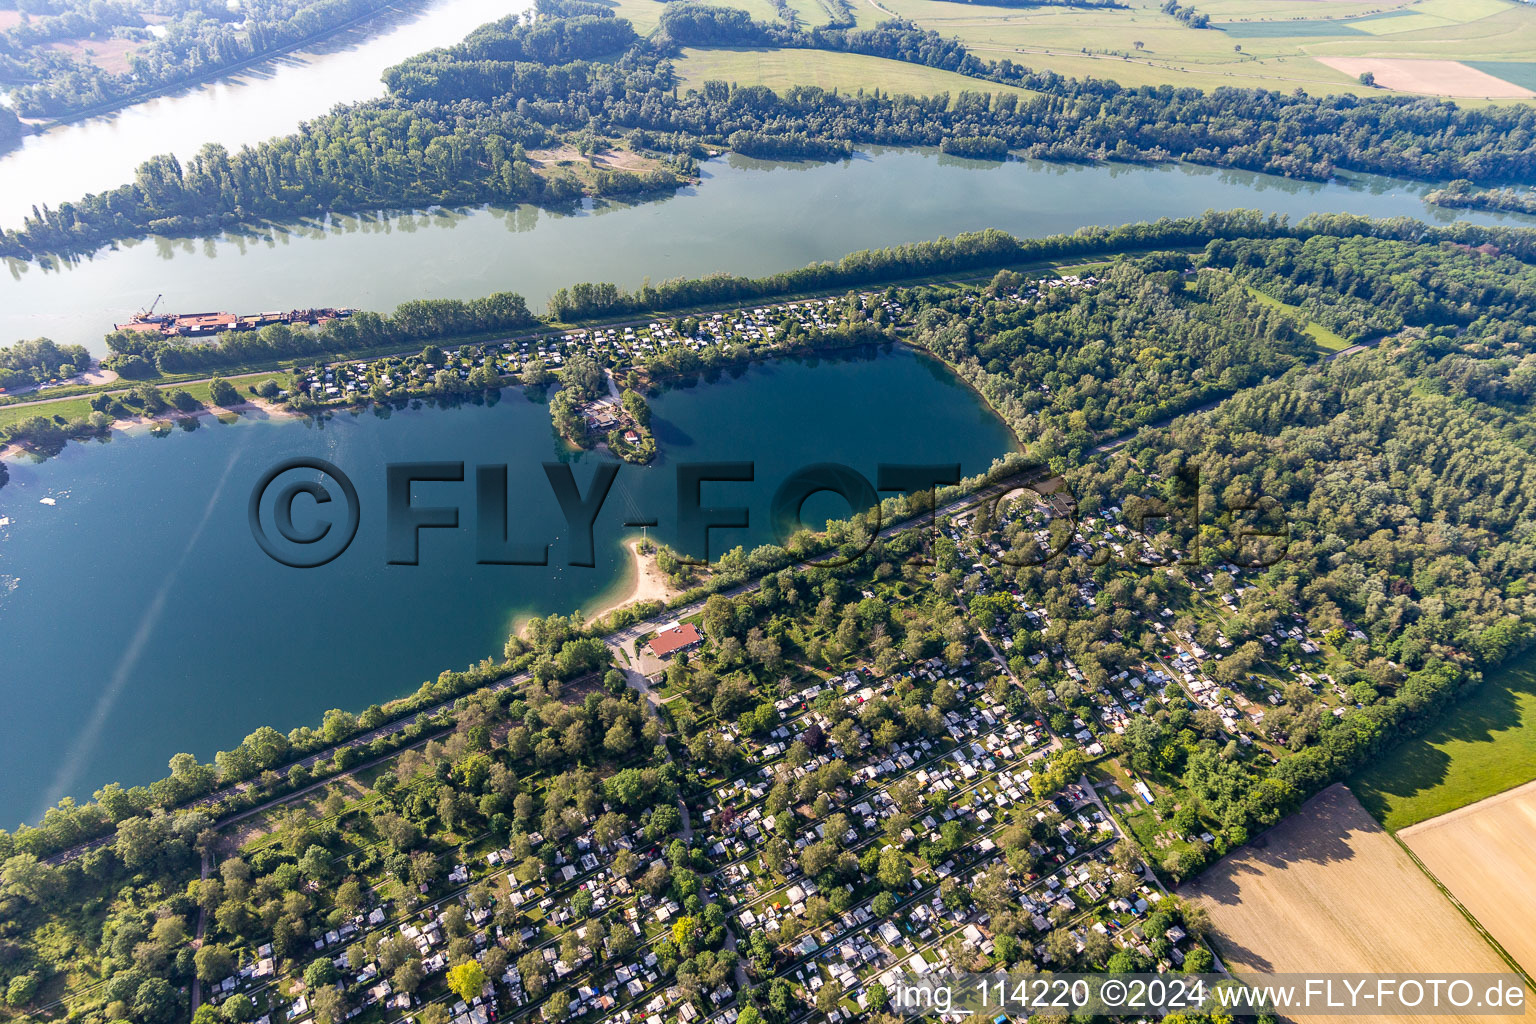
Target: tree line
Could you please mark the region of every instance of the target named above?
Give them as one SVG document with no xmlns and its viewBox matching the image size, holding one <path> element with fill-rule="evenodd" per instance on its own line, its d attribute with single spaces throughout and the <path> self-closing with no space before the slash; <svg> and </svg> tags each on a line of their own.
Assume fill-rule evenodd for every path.
<svg viewBox="0 0 1536 1024">
<path fill-rule="evenodd" d="M 57 0 L 38 18 L 27 18 L 0 35 L 0 79 L 12 83 L 11 94 L 17 112 L 26 117 L 55 118 L 104 107 L 121 106 L 138 96 L 198 79 L 326 33 L 389 5 L 373 0 L 249 0 L 237 9 L 212 0 L 157 0 L 145 10 L 139 5 L 92 0 Z M 85 57 L 47 46 L 53 40 L 120 40 L 138 43 L 127 55 L 128 73 L 111 71 Z M 154 21 L 162 30 L 151 33 L 146 13 L 161 16 Z"/>
<path fill-rule="evenodd" d="M 681 2 L 668 4 L 655 42 L 636 41 L 629 24 L 597 5 L 547 4 L 537 23 L 504 20 L 480 29 L 461 45 L 415 57 L 386 72 L 390 95 L 316 118 L 300 132 L 232 153 L 212 145 L 185 165 L 167 155 L 145 163 L 130 184 L 51 209 L 43 206 L 0 239 L 0 256 L 87 251 L 110 240 L 151 232 L 178 234 L 225 229 L 257 220 L 406 205 L 527 201 L 558 204 L 580 194 L 582 183 L 560 169 L 535 170 L 525 151 L 561 141 L 621 138 L 681 155 L 735 143 L 761 155 L 838 158 L 857 145 L 928 145 L 1053 159 L 1193 162 L 1322 180 L 1342 169 L 1442 180 L 1464 178 L 1490 184 L 1527 180 L 1536 172 L 1536 152 L 1524 142 L 1536 126 L 1536 112 L 1524 104 L 1463 109 L 1450 102 L 1414 98 L 1286 95 L 1262 90 L 1141 88 L 1029 70 L 1006 59 L 991 65 L 952 41 L 900 21 L 867 29 L 796 29 L 754 22 L 742 12 Z M 921 98 L 798 87 L 778 91 L 716 82 L 682 93 L 672 63 L 676 46 L 798 46 L 872 55 L 955 71 L 977 79 L 977 91 Z M 683 178 L 665 167 L 638 180 L 614 179 L 611 188 L 632 191 L 676 188 Z M 985 93 L 988 82 L 1024 87 L 1036 95 Z"/>
<path fill-rule="evenodd" d="M 313 329 L 274 323 L 255 331 L 224 333 L 214 345 L 132 331 L 116 331 L 106 341 L 113 354 L 103 364 L 128 378 L 141 378 L 292 359 L 311 359 L 329 354 L 407 344 L 419 340 L 497 330 L 511 330 L 526 327 L 536 322 L 521 296 L 504 292 L 473 300 L 440 299 L 414 300 L 399 304 L 391 315 L 360 312 Z"/>
</svg>

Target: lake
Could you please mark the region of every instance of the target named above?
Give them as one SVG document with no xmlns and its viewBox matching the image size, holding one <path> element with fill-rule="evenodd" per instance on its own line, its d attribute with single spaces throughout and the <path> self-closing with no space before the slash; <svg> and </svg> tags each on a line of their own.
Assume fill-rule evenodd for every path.
<svg viewBox="0 0 1536 1024">
<path fill-rule="evenodd" d="M 384 96 L 382 71 L 421 51 L 454 43 L 482 24 L 532 7 L 531 0 L 421 0 L 389 8 L 310 48 L 279 55 L 213 81 L 156 97 L 109 114 L 63 125 L 25 139 L 19 147 L 0 155 L 0 225 L 15 229 L 35 204 L 56 205 L 132 181 L 138 165 L 167 151 L 185 159 L 211 141 L 233 149 L 294 131 L 300 123 L 328 112 L 333 105 Z"/>
<path fill-rule="evenodd" d="M 568 459 L 584 494 L 599 454 L 572 453 L 554 437 L 546 406 L 513 389 L 479 405 L 338 413 L 326 419 L 203 419 L 199 428 L 156 437 L 142 430 L 114 434 L 108 443 L 72 444 L 46 463 L 10 462 L 11 482 L 0 491 L 0 621 L 8 653 L 0 693 L 7 725 L 0 748 L 0 823 L 34 820 L 62 794 L 83 797 L 110 780 L 141 784 L 163 775 L 170 754 L 187 749 L 206 761 L 264 723 L 286 731 L 336 707 L 355 710 L 411 692 L 424 680 L 499 652 L 514 619 L 527 614 L 599 607 L 629 570 L 624 522 L 654 516 L 661 539 L 672 539 L 679 462 L 743 459 L 756 462 L 755 482 L 705 484 L 704 505 L 747 505 L 751 528 L 712 532 L 711 552 L 769 541 L 768 513 L 773 492 L 791 471 L 816 462 L 842 462 L 875 479 L 877 462 L 958 462 L 975 475 L 1014 446 L 1006 429 L 942 364 L 904 348 L 738 367 L 714 380 L 666 390 L 651 403 L 662 456 L 651 467 L 622 466 L 596 526 L 596 568 L 569 567 L 561 517 L 540 463 Z M 473 482 L 417 484 L 416 505 L 458 505 L 462 529 L 422 531 L 419 566 L 385 565 L 384 464 L 423 459 L 467 464 L 508 463 L 514 536 L 551 542 L 550 567 L 475 565 Z M 351 476 L 360 495 L 361 525 L 350 549 L 321 569 L 288 569 L 261 554 L 248 526 L 247 501 L 265 469 L 293 456 L 323 457 Z M 840 499 L 823 494 L 808 502 L 802 518 L 811 525 L 845 513 Z"/>
<path fill-rule="evenodd" d="M 473 297 L 501 290 L 518 291 L 539 308 L 556 288 L 580 281 L 606 280 L 628 286 L 719 271 L 758 276 L 870 248 L 995 227 L 1026 237 L 1237 207 L 1300 216 L 1315 212 L 1352 212 L 1376 217 L 1407 216 L 1447 223 L 1458 215 L 1423 201 L 1431 185 L 1356 175 L 1325 184 L 1189 165 L 1057 164 L 1034 161 L 984 162 L 959 159 L 929 151 L 885 150 L 830 164 L 789 164 L 730 157 L 705 163 L 702 183 L 666 199 L 632 205 L 588 202 L 563 212 L 524 206 L 333 217 L 324 221 L 200 239 L 148 238 L 53 268 L 10 260 L 8 281 L 0 276 L 0 342 L 41 335 L 104 352 L 103 333 L 164 292 L 163 309 L 253 311 L 339 305 L 388 311 L 405 298 Z M 1533 216 L 1461 213 L 1476 222 L 1536 225 Z"/>
</svg>

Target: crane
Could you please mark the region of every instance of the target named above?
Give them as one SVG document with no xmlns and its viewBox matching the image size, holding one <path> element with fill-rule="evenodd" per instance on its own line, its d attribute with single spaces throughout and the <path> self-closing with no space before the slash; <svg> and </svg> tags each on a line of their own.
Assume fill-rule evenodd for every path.
<svg viewBox="0 0 1536 1024">
<path fill-rule="evenodd" d="M 155 300 L 151 303 L 149 307 L 140 314 L 143 319 L 147 319 L 153 315 L 154 310 L 163 297 L 163 293 L 156 295 Z"/>
</svg>

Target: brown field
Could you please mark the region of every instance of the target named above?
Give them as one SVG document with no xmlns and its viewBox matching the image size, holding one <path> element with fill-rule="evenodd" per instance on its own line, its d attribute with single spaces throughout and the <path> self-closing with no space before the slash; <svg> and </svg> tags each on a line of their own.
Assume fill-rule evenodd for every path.
<svg viewBox="0 0 1536 1024">
<path fill-rule="evenodd" d="M 591 158 L 590 165 L 599 169 L 641 172 L 654 169 L 660 166 L 660 162 L 627 149 L 609 149 Z M 574 146 L 528 151 L 530 163 L 537 167 L 550 167 L 569 162 L 585 165 L 590 162 Z"/>
<path fill-rule="evenodd" d="M 1531 852 L 1536 849 L 1536 781 L 1401 830 L 1398 835 L 1440 881 L 1528 973 L 1536 970 L 1536 878 L 1536 863 Z"/>
<path fill-rule="evenodd" d="M 1317 57 L 1319 62 L 1353 77 L 1365 72 L 1373 72 L 1377 85 L 1388 89 L 1453 97 L 1530 98 L 1536 93 L 1454 60 L 1431 60 L 1361 57 Z"/>
<path fill-rule="evenodd" d="M 1381 826 L 1370 817 L 1348 789 L 1336 784 L 1312 799 L 1297 814 L 1222 861 L 1180 893 L 1199 900 L 1208 908 L 1220 956 L 1238 975 L 1295 972 L 1428 973 L 1509 971 L 1507 964 Z M 1516 1020 L 1516 1016 L 1443 1015 L 1432 1019 L 1477 1021 Z M 1353 1017 L 1297 1015 L 1298 1020 L 1340 1023 Z M 1383 1018 L 1361 1016 L 1360 1021 L 1379 1021 Z"/>
<path fill-rule="evenodd" d="M 138 41 L 117 39 L 94 40 L 78 40 L 58 41 L 50 44 L 51 49 L 66 52 L 78 59 L 83 59 L 108 72 L 124 74 L 130 71 L 128 56 L 143 45 Z"/>
</svg>

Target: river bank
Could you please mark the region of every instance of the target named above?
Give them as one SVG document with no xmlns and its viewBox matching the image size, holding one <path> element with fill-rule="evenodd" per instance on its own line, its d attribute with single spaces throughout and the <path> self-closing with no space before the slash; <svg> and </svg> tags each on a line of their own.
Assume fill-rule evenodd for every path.
<svg viewBox="0 0 1536 1024">
<path fill-rule="evenodd" d="M 1437 225 L 1456 221 L 1458 213 L 1424 203 L 1427 184 L 1355 175 L 1325 185 L 1193 165 L 1069 165 L 1027 160 L 988 165 L 921 150 L 868 150 L 842 162 L 812 165 L 754 160 L 733 156 L 701 163 L 702 182 L 659 200 L 634 204 L 588 200 L 567 210 L 496 206 L 330 217 L 196 239 L 156 236 L 52 267 L 13 260 L 1 261 L 0 344 L 40 335 L 105 356 L 103 324 L 124 321 L 162 291 L 168 308 L 261 310 L 333 306 L 389 310 L 408 298 L 475 298 L 508 289 L 524 296 L 533 312 L 543 312 L 551 296 L 576 282 L 611 282 L 632 292 L 645 282 L 723 273 L 757 278 L 848 254 L 995 227 L 1026 238 L 1072 233 L 1083 227 L 1202 215 L 1209 209 L 1258 209 L 1299 219 L 1311 213 L 1347 212 L 1379 218 L 1412 217 Z M 1475 213 L 1459 218 L 1485 224 L 1536 226 L 1536 216 Z"/>
<path fill-rule="evenodd" d="M 657 563 L 656 548 L 652 542 L 649 553 L 641 550 L 641 538 L 632 538 L 623 544 L 630 556 L 625 574 L 615 585 L 611 592 L 604 595 L 596 610 L 588 617 L 592 620 L 602 619 L 613 612 L 643 602 L 667 602 L 683 592 L 673 585 Z"/>
<path fill-rule="evenodd" d="M 313 414 L 252 395 L 232 406 L 214 406 L 205 402 L 197 408 L 186 410 L 175 409 L 156 414 L 141 414 L 114 418 L 101 426 L 98 434 L 87 432 L 69 434 L 65 443 L 74 442 L 82 443 L 118 431 L 129 431 L 137 428 L 167 432 L 178 426 L 188 429 L 196 429 L 196 424 L 204 417 L 242 416 L 255 412 L 268 419 L 302 418 Z M 29 443 L 0 440 L 0 459 L 28 458 L 41 461 L 55 455 L 58 451 L 38 451 Z M 250 378 L 231 378 L 231 383 L 249 382 Z M 38 415 L 44 415 L 49 406 L 40 404 Z M 251 377 L 265 377 L 270 375 L 257 373 Z M 169 386 L 162 391 L 173 390 Z"/>
<path fill-rule="evenodd" d="M 239 70 L 224 70 L 212 80 L 24 137 L 17 146 L 0 154 L 0 224 L 15 228 L 36 205 L 78 201 L 85 194 L 107 191 L 133 179 L 143 161 L 168 152 L 185 161 L 209 142 L 234 150 L 295 131 L 303 121 L 325 114 L 336 104 L 364 101 L 383 95 L 382 71 L 417 53 L 458 42 L 478 26 L 532 6 L 523 0 L 415 0 L 400 7 L 391 6 L 371 16 L 373 24 L 344 29 L 324 40 L 266 58 Z M 140 304 L 160 289 L 151 289 Z"/>
</svg>

